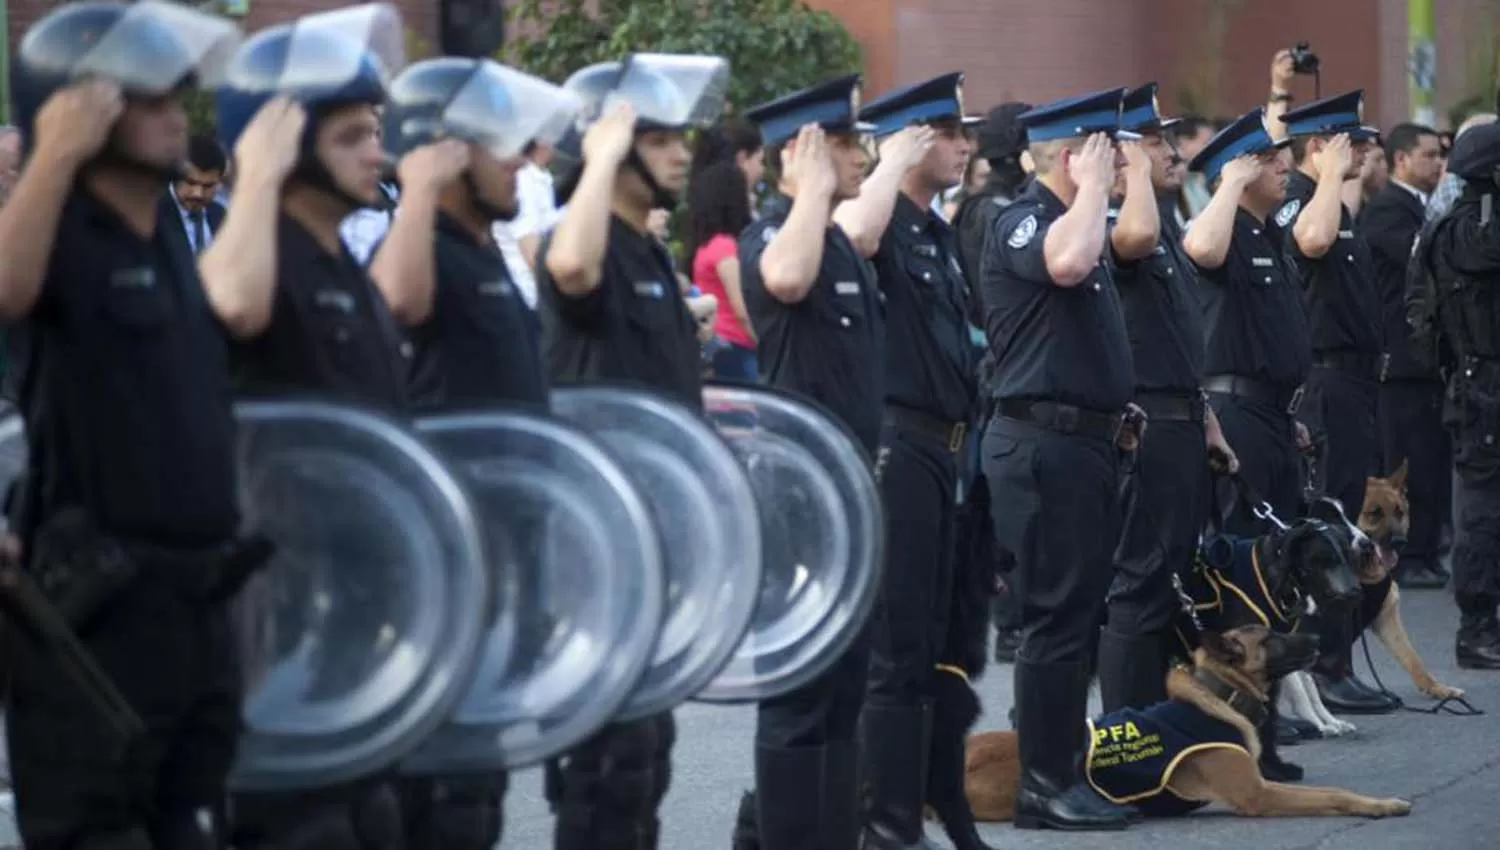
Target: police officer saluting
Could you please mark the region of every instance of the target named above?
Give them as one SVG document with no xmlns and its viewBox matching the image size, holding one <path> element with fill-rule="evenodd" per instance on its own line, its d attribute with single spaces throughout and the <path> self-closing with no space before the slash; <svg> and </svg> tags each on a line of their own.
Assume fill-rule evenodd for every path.
<svg viewBox="0 0 1500 850">
<path fill-rule="evenodd" d="M 729 67 L 720 57 L 635 54 L 620 62 L 599 63 L 576 72 L 563 86 L 582 98 L 588 126 L 576 148 L 568 138 L 558 146 L 582 157 L 578 168 L 559 182 L 559 194 L 568 209 L 537 251 L 536 276 L 542 325 L 554 380 L 611 380 L 641 383 L 701 410 L 701 383 L 695 326 L 683 298 L 670 256 L 646 224 L 653 208 L 673 209 L 686 185 L 690 154 L 684 131 L 695 124 L 718 118 Z M 606 727 L 549 769 L 548 797 L 557 815 L 555 850 L 592 850 L 599 847 L 656 848 L 659 831 L 657 811 L 669 787 L 675 724 L 670 712 Z"/>
<path fill-rule="evenodd" d="M 1195 270 L 1180 245 L 1180 229 L 1170 206 L 1181 179 L 1174 176 L 1179 162 L 1168 134 L 1177 119 L 1165 119 L 1158 113 L 1155 83 L 1149 83 L 1125 95 L 1120 127 L 1142 135 L 1141 143 L 1122 142 L 1127 161 L 1124 198 L 1117 214 L 1112 212 L 1111 246 L 1119 265 L 1115 275 L 1129 332 L 1135 376 L 1135 402 L 1145 409 L 1152 425 L 1137 458 L 1137 474 L 1128 481 L 1123 532 L 1115 556 L 1116 576 L 1109 595 L 1107 623 L 1101 636 L 1098 669 L 1104 710 L 1146 706 L 1165 700 L 1169 628 L 1180 607 L 1172 582 L 1173 573 L 1185 574 L 1193 563 L 1210 503 L 1208 456 L 1212 446 L 1227 466 L 1234 460 L 1202 395 L 1204 336 L 1202 314 L 1194 287 Z"/>
<path fill-rule="evenodd" d="M 1300 505 L 1302 472 L 1298 451 L 1307 445 L 1306 428 L 1293 418 L 1301 398 L 1301 387 L 1310 367 L 1311 349 L 1296 267 L 1287 255 L 1284 235 L 1272 216 L 1285 200 L 1287 162 L 1280 143 L 1265 132 L 1263 108 L 1256 108 L 1217 133 L 1193 159 L 1189 170 L 1202 173 L 1214 196 L 1184 234 L 1182 249 L 1197 267 L 1205 314 L 1207 344 L 1203 384 L 1225 437 L 1238 454 L 1242 479 L 1283 519 L 1296 516 Z M 1276 782 L 1300 779 L 1302 768 L 1282 761 L 1276 752 L 1274 725 L 1270 720 L 1261 731 L 1263 775 Z M 1241 499 L 1223 524 L 1227 532 L 1250 537 L 1263 533 L 1262 522 Z"/>
<path fill-rule="evenodd" d="M 195 82 L 212 85 L 222 68 L 205 65 L 205 58 L 232 50 L 240 35 L 232 24 L 177 5 L 88 2 L 63 6 L 34 24 L 20 43 L 13 79 L 17 119 L 33 152 L 0 216 L 0 315 L 16 325 L 9 344 L 22 367 L 19 397 L 29 440 L 28 474 L 19 484 L 10 516 L 28 573 L 57 605 L 94 596 L 98 603 L 78 627 L 81 641 L 146 726 L 140 740 L 118 741 L 57 662 L 43 654 L 10 651 L 7 733 L 20 836 L 28 847 L 191 850 L 222 847 L 222 800 L 240 729 L 241 683 L 225 604 L 239 587 L 220 569 L 238 525 L 230 390 L 219 300 L 205 297 L 185 235 L 159 204 L 171 180 L 180 177 L 189 147 L 182 93 Z M 266 172 L 266 157 L 246 162 L 249 177 Z M 261 121 L 249 135 L 269 144 L 268 125 Z"/>
<path fill-rule="evenodd" d="M 934 195 L 961 183 L 971 150 L 962 99 L 962 73 L 951 73 L 889 93 L 865 106 L 860 118 L 876 126 L 876 138 L 892 135 L 914 123 L 932 130 L 931 147 L 905 169 L 889 220 L 872 259 L 886 308 L 885 407 L 879 461 L 887 530 L 885 582 L 871 619 L 871 668 L 863 714 L 864 750 L 870 785 L 866 847 L 923 847 L 923 802 L 940 804 L 939 817 L 962 850 L 983 849 L 963 792 L 965 725 L 933 722 L 950 713 L 935 705 L 941 691 L 937 685 L 939 652 L 944 645 L 955 581 L 957 492 L 960 484 L 959 460 L 975 410 L 977 357 L 969 337 L 968 286 L 960 267 L 954 231 L 930 208 Z M 873 176 L 857 200 L 846 202 L 845 208 L 878 204 L 885 200 Z"/>
<path fill-rule="evenodd" d="M 1355 91 L 1309 104 L 1281 115 L 1298 169 L 1289 176 L 1286 201 L 1274 216 L 1276 225 L 1287 233 L 1289 251 L 1302 276 L 1313 352 L 1313 364 L 1301 413 L 1319 450 L 1320 488 L 1339 500 L 1351 517 L 1362 511 L 1367 476 L 1380 473 L 1377 417 L 1379 363 L 1382 349 L 1380 304 L 1371 252 L 1341 199 L 1344 180 L 1357 177 L 1379 131 L 1361 125 L 1363 93 Z M 1346 616 L 1327 611 L 1319 615 L 1320 657 L 1312 671 L 1323 699 L 1333 709 L 1349 712 L 1380 713 L 1395 710 L 1399 703 L 1366 687 L 1353 677 L 1350 654 L 1355 635 L 1352 611 Z"/>
<path fill-rule="evenodd" d="M 225 225 L 199 262 L 210 296 L 223 304 L 224 324 L 236 342 L 236 365 L 242 390 L 251 394 L 309 391 L 393 411 L 405 411 L 408 370 L 393 322 L 376 287 L 340 240 L 339 224 L 351 211 L 380 202 L 379 179 L 383 159 L 376 108 L 385 101 L 387 75 L 401 63 L 399 54 L 376 55 L 358 37 L 369 36 L 371 43 L 400 45 L 400 22 L 391 6 L 367 5 L 308 17 L 258 33 L 239 50 L 216 97 L 217 125 L 225 146 L 235 149 L 239 176 Z M 378 777 L 316 794 L 242 793 L 232 800 L 236 847 L 277 849 L 308 841 L 331 850 L 382 845 L 400 834 L 400 814 L 391 785 Z M 248 128 L 252 118 L 278 124 L 273 139 L 252 139 Z M 258 155 L 261 145 L 277 168 L 255 173 L 241 163 Z"/>
<path fill-rule="evenodd" d="M 770 161 L 780 170 L 779 196 L 764 206 L 761 219 L 746 229 L 739 239 L 740 272 L 746 306 L 757 336 L 761 374 L 767 384 L 819 400 L 852 430 L 872 459 L 878 445 L 884 393 L 883 366 L 884 314 L 873 274 L 832 215 L 836 204 L 859 196 L 869 160 L 864 143 L 872 126 L 858 121 L 860 76 L 850 74 L 747 110 L 746 118 L 758 125 Z M 860 639 L 823 675 L 799 689 L 758 705 L 755 762 L 758 833 L 761 846 L 800 850 L 856 850 L 861 832 L 855 734 L 866 685 L 868 645 Z"/>
<path fill-rule="evenodd" d="M 1500 406 L 1500 310 L 1493 293 L 1500 280 L 1500 242 L 1495 215 L 1495 200 L 1500 191 L 1500 124 L 1473 128 L 1460 135 L 1449 158 L 1449 172 L 1467 181 L 1462 195 L 1449 213 L 1419 237 L 1417 261 L 1425 262 L 1427 277 L 1410 281 L 1421 288 L 1407 293 L 1409 306 L 1422 299 L 1436 314 L 1450 372 L 1445 418 L 1454 432 L 1455 464 L 1459 480 L 1457 534 L 1452 557 L 1454 592 L 1462 616 L 1455 647 L 1458 666 L 1467 669 L 1500 669 L 1500 624 L 1496 613 L 1500 600 L 1500 553 L 1494 546 L 1500 535 Z"/>
<path fill-rule="evenodd" d="M 1024 622 L 1015 675 L 1022 781 L 1014 815 L 1017 828 L 1120 829 L 1128 826 L 1127 813 L 1096 795 L 1079 774 L 1087 700 L 1089 663 L 1110 577 L 1110 555 L 1121 527 L 1117 501 L 1123 448 L 1133 448 L 1143 416 L 1127 409 L 1133 388 L 1129 345 L 1119 299 L 1106 256 L 1106 216 L 1117 167 L 1115 145 L 1123 87 L 1043 106 L 1023 114 L 1037 175 L 1030 187 L 997 217 L 982 265 L 988 339 L 997 363 L 995 413 L 982 444 L 998 542 L 1016 558 Z"/>
<path fill-rule="evenodd" d="M 506 403 L 547 409 L 548 376 L 543 368 L 535 315 L 522 297 L 491 234 L 494 222 L 513 219 L 517 212 L 516 173 L 524 162 L 522 151 L 541 133 L 569 126 L 579 104 L 576 97 L 551 84 L 485 59 L 443 58 L 416 63 L 393 80 L 383 117 L 386 151 L 399 160 L 404 194 L 392 226 L 371 261 L 370 272 L 397 321 L 408 330 L 414 345 L 413 401 L 417 407 L 438 410 Z M 501 840 L 507 775 L 503 772 L 400 780 L 407 847 L 455 850 L 489 850 Z M 555 134 L 541 140 L 554 144 Z"/>
</svg>

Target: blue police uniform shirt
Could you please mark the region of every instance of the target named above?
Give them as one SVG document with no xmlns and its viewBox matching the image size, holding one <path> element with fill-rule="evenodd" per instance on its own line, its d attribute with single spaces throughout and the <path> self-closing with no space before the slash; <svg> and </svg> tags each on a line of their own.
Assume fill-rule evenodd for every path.
<svg viewBox="0 0 1500 850">
<path fill-rule="evenodd" d="M 1189 704 L 1169 700 L 1144 709 L 1124 708 L 1087 721 L 1089 735 L 1085 774 L 1090 785 L 1105 798 L 1119 805 L 1132 804 L 1148 817 L 1182 816 L 1206 805 L 1206 801 L 1186 800 L 1167 788 L 1185 756 L 1214 749 L 1229 749 L 1249 753 L 1240 729 Z"/>
<path fill-rule="evenodd" d="M 1311 348 L 1297 270 L 1286 253 L 1285 237 L 1273 218 L 1263 222 L 1242 208 L 1237 210 L 1226 260 L 1218 269 L 1197 269 L 1203 297 L 1207 343 L 1205 366 L 1206 375 L 1230 374 L 1261 381 L 1291 393 L 1305 381 L 1311 366 Z"/>
<path fill-rule="evenodd" d="M 1181 228 L 1171 214 L 1170 202 L 1163 202 L 1160 209 L 1161 221 L 1158 244 L 1151 255 L 1135 262 L 1117 264 L 1115 279 L 1119 288 L 1131 346 L 1136 388 L 1140 393 L 1197 393 L 1203 375 L 1205 340 L 1201 307 L 1193 282 L 1195 268 L 1181 247 Z"/>
<path fill-rule="evenodd" d="M 1003 399 L 1049 400 L 1109 414 L 1121 410 L 1133 395 L 1134 383 L 1130 348 L 1118 291 L 1104 258 L 1087 279 L 1073 288 L 1054 285 L 1047 271 L 1043 246 L 1051 224 L 1068 209 L 1041 181 L 1034 181 L 1013 204 L 998 212 L 982 263 L 982 297 L 987 310 L 986 333 L 997 364 L 994 395 Z"/>
<path fill-rule="evenodd" d="M 977 362 L 968 329 L 968 289 L 958 260 L 955 234 L 950 226 L 931 210 L 924 210 L 903 193 L 897 197 L 893 215 L 872 261 L 886 304 L 886 398 L 890 403 L 925 412 L 949 422 L 968 422 L 973 411 L 977 392 Z"/>
<path fill-rule="evenodd" d="M 823 404 L 851 429 L 871 457 L 878 447 L 884 413 L 885 379 L 884 371 L 885 311 L 881 293 L 871 267 L 859 255 L 843 231 L 834 224 L 825 231 L 823 254 L 816 281 L 801 303 L 786 304 L 768 293 L 759 269 L 760 257 L 790 213 L 790 204 L 783 200 L 764 205 L 761 218 L 738 237 L 740 272 L 746 308 L 757 336 L 758 361 L 763 381 L 770 385 L 806 396 Z"/>
<path fill-rule="evenodd" d="M 1289 253 L 1295 261 L 1303 282 L 1312 348 L 1316 352 L 1354 352 L 1371 356 L 1371 362 L 1381 351 L 1381 306 L 1375 280 L 1373 257 L 1368 244 L 1357 230 L 1347 207 L 1341 206 L 1338 239 L 1321 258 L 1309 258 L 1303 254 L 1292 236 L 1293 227 L 1315 192 L 1318 184 L 1298 170 L 1289 176 L 1286 201 L 1273 216 L 1286 235 Z"/>
</svg>

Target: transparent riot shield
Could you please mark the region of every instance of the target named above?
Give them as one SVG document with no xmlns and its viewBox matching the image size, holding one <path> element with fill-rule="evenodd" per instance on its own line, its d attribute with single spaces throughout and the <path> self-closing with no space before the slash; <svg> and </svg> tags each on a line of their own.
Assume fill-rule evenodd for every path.
<svg viewBox="0 0 1500 850">
<path fill-rule="evenodd" d="M 249 583 L 234 604 L 247 688 L 243 712 L 246 726 L 230 781 L 236 791 L 284 791 L 316 788 L 365 777 L 390 768 L 427 739 L 460 698 L 479 654 L 492 596 L 479 524 L 464 486 L 420 437 L 392 420 L 359 409 L 309 401 L 255 401 L 238 404 L 240 481 L 245 526 L 271 538 L 279 547 L 272 563 Z"/>
<path fill-rule="evenodd" d="M 647 391 L 594 385 L 559 388 L 552 393 L 552 412 L 587 430 L 610 450 L 638 485 L 651 510 L 662 541 L 667 583 L 665 621 L 649 668 L 617 719 L 626 721 L 665 711 L 692 697 L 716 677 L 738 647 L 754 613 L 763 573 L 761 530 L 756 493 L 734 451 L 699 411 Z"/>
<path fill-rule="evenodd" d="M 661 546 L 647 503 L 621 465 L 593 438 L 569 423 L 533 413 L 492 411 L 433 416 L 418 421 L 417 428 L 461 475 L 479 510 L 492 572 L 504 579 L 496 584 L 510 597 L 491 602 L 496 610 L 480 664 L 466 682 L 466 693 L 439 730 L 402 765 L 403 772 L 416 775 L 526 767 L 572 748 L 615 718 L 647 668 L 660 631 L 664 604 L 664 572 Z"/>
<path fill-rule="evenodd" d="M 736 653 L 717 678 L 696 696 L 705 702 L 752 702 L 788 693 L 820 675 L 853 643 L 873 607 L 883 567 L 884 527 L 880 498 L 867 456 L 846 428 L 808 401 L 770 388 L 731 384 L 710 384 L 704 388 L 705 411 L 739 456 L 759 499 L 762 528 L 764 575 L 753 620 Z"/>
</svg>

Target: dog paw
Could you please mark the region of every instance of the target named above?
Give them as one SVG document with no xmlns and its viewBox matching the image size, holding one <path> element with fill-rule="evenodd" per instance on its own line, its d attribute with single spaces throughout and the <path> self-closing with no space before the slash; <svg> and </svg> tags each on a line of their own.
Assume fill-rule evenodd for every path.
<svg viewBox="0 0 1500 850">
<path fill-rule="evenodd" d="M 1465 692 L 1461 689 L 1441 684 L 1435 681 L 1424 685 L 1420 688 L 1424 694 L 1435 699 L 1446 699 L 1463 697 Z"/>
<path fill-rule="evenodd" d="M 1357 726 L 1347 721 L 1335 719 L 1334 726 L 1335 731 L 1332 733 L 1336 736 L 1344 736 L 1357 734 L 1359 730 Z"/>
<path fill-rule="evenodd" d="M 1376 800 L 1371 817 L 1381 818 L 1388 817 L 1402 817 L 1408 815 L 1412 809 L 1412 803 L 1405 800 L 1394 798 L 1390 799 Z"/>
</svg>

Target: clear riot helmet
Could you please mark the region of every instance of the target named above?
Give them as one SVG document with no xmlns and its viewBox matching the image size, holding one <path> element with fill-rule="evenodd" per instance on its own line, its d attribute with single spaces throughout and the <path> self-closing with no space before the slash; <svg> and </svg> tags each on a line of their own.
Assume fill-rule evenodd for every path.
<svg viewBox="0 0 1500 850">
<path fill-rule="evenodd" d="M 511 160 L 521 156 L 533 141 L 554 145 L 575 123 L 583 105 L 576 93 L 489 60 L 447 57 L 415 63 L 392 81 L 383 115 L 383 144 L 393 162 L 418 147 L 447 137 L 473 143 L 495 160 Z M 507 198 L 498 198 L 493 188 L 476 183 L 476 170 L 472 165 L 465 177 L 476 205 L 494 220 L 508 220 L 516 214 L 513 182 Z"/>
<path fill-rule="evenodd" d="M 582 136 L 615 102 L 628 102 L 635 111 L 637 133 L 655 131 L 683 131 L 710 126 L 722 116 L 729 78 L 728 61 L 718 56 L 639 53 L 629 55 L 619 62 L 600 63 L 578 71 L 563 86 L 577 93 L 584 102 L 583 114 L 573 131 L 558 145 L 559 203 L 565 203 L 582 169 Z M 679 201 L 678 193 L 664 189 L 661 175 L 653 174 L 640 155 L 639 147 L 633 147 L 624 163 L 641 177 L 653 196 L 653 208 L 674 209 Z"/>
<path fill-rule="evenodd" d="M 159 98 L 188 86 L 210 88 L 218 85 L 243 36 L 238 28 L 228 20 L 175 3 L 144 0 L 138 3 L 84 2 L 62 5 L 29 28 L 18 47 L 12 81 L 12 93 L 16 119 L 23 132 L 23 144 L 29 146 L 34 141 L 36 116 L 47 99 L 67 85 L 86 78 L 101 78 L 118 83 L 127 98 Z M 97 159 L 162 174 L 166 178 L 178 176 L 186 153 L 186 133 L 175 156 L 164 150 L 148 156 L 123 148 L 119 138 L 112 139 Z"/>
<path fill-rule="evenodd" d="M 354 207 L 370 206 L 378 200 L 378 187 L 342 185 L 316 153 L 316 142 L 321 126 L 331 113 L 352 105 L 380 106 L 386 99 L 387 83 L 404 65 L 404 32 L 397 8 L 387 3 L 372 3 L 311 15 L 257 33 L 243 45 L 228 68 L 224 85 L 216 92 L 216 111 L 221 143 L 231 152 L 258 109 L 277 96 L 288 96 L 307 108 L 308 120 L 301 143 L 302 153 L 293 177 L 344 200 Z"/>
</svg>

